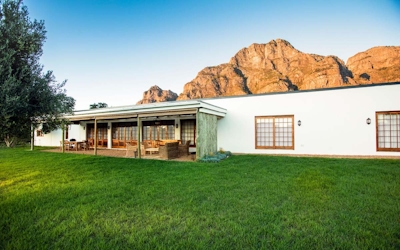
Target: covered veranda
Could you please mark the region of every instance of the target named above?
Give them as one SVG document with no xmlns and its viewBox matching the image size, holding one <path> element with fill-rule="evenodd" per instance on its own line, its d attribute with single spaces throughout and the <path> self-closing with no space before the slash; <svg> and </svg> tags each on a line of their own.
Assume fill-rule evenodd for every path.
<svg viewBox="0 0 400 250">
<path fill-rule="evenodd" d="M 199 158 L 207 154 L 217 151 L 217 121 L 226 115 L 226 109 L 198 100 L 190 100 L 186 101 L 180 101 L 105 108 L 91 110 L 77 111 L 73 115 L 65 117 L 71 122 L 72 126 L 77 126 L 78 128 L 73 136 L 88 144 L 88 148 L 93 149 L 93 154 L 97 155 L 100 149 L 109 149 L 130 150 L 134 151 L 134 156 L 139 158 L 157 153 L 159 157 L 164 156 L 162 152 L 166 151 L 165 146 L 169 146 L 167 151 L 174 151 L 175 142 L 178 146 L 178 155 L 183 156 L 185 151 L 187 155 L 195 153 L 195 158 Z"/>
</svg>

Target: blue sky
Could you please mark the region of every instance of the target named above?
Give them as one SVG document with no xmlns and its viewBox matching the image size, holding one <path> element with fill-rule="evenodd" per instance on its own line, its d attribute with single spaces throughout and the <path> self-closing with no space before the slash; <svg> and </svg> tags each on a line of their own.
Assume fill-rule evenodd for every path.
<svg viewBox="0 0 400 250">
<path fill-rule="evenodd" d="M 47 37 L 41 62 L 46 70 L 52 70 L 58 81 L 68 80 L 66 87 L 68 94 L 76 99 L 76 110 L 87 109 L 91 103 L 105 102 L 110 106 L 131 105 L 141 99 L 144 92 L 154 85 L 181 94 L 184 84 L 192 80 L 204 67 L 227 63 L 237 51 L 254 43 L 265 43 L 278 38 L 287 40 L 297 49 L 303 52 L 324 55 L 335 55 L 345 61 L 351 56 L 375 46 L 400 46 L 400 1 L 392 0 L 305 1 L 285 0 L 280 1 L 258 0 L 205 0 L 201 1 L 179 0 L 149 1 L 137 0 L 23 0 L 29 11 L 31 19 L 44 20 L 47 32 Z"/>
</svg>

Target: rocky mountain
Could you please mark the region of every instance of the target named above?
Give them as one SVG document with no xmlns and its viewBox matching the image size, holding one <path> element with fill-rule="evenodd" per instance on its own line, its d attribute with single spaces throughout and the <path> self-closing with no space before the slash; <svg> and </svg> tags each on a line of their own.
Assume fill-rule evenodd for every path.
<svg viewBox="0 0 400 250">
<path fill-rule="evenodd" d="M 142 104 L 158 102 L 170 101 L 174 101 L 177 99 L 178 95 L 175 93 L 169 90 L 163 90 L 159 87 L 155 85 L 156 86 L 152 86 L 149 90 L 144 92 L 142 100 L 138 101 L 137 104 Z"/>
<path fill-rule="evenodd" d="M 379 47 L 375 47 L 363 52 L 361 52 L 348 59 L 347 66 L 350 71 L 351 71 L 356 82 L 360 84 L 367 84 L 383 82 L 395 82 L 400 81 L 400 46 L 381 46 Z"/>
<path fill-rule="evenodd" d="M 278 38 L 266 44 L 254 44 L 242 49 L 227 63 L 205 68 L 199 72 L 195 79 L 185 84 L 182 92 L 176 100 L 194 99 L 212 97 L 253 94 L 302 90 L 375 83 L 400 81 L 400 46 L 375 47 L 360 53 L 348 59 L 347 66 L 342 60 L 335 56 L 323 56 L 304 53 L 296 49 L 288 42 Z M 172 95 L 165 96 L 161 94 L 153 93 L 152 94 L 160 97 L 156 101 L 163 101 L 172 100 Z M 137 103 L 147 103 L 153 100 L 147 97 L 152 88 L 145 92 L 143 100 Z"/>
</svg>

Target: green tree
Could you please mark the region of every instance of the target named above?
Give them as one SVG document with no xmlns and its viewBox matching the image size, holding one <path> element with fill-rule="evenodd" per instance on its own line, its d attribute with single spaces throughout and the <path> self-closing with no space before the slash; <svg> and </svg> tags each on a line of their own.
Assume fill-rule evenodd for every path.
<svg viewBox="0 0 400 250">
<path fill-rule="evenodd" d="M 41 122 L 47 125 L 43 127 L 43 132 L 48 133 L 66 122 L 62 118 L 62 114 L 72 114 L 75 103 L 75 100 L 71 97 L 67 96 L 64 88 L 66 81 L 61 83 L 57 83 L 52 71 L 43 72 L 43 67 L 39 62 L 46 36 L 44 21 L 30 20 L 27 7 L 23 5 L 22 0 L 17 1 L 7 0 L 4 1 L 0 0 L 0 118 L 0 135 L 5 141 L 7 146 L 13 146 L 17 139 L 29 137 L 29 132 L 32 126 L 36 128 Z"/>
<path fill-rule="evenodd" d="M 104 108 L 108 107 L 108 104 L 100 102 L 98 103 L 96 103 L 90 104 L 90 109 Z"/>
</svg>

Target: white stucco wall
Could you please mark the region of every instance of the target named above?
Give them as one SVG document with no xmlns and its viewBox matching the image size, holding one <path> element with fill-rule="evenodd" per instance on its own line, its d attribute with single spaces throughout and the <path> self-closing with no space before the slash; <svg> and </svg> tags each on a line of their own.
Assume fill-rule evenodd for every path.
<svg viewBox="0 0 400 250">
<path fill-rule="evenodd" d="M 241 97 L 235 97 L 212 99 L 208 99 L 204 101 L 227 109 L 227 115 L 218 121 L 218 147 L 236 153 L 275 154 L 310 154 L 333 155 L 391 155 L 400 156 L 400 152 L 377 152 L 376 147 L 376 129 L 375 112 L 400 110 L 400 84 L 387 85 L 302 92 L 297 92 Z M 294 115 L 294 135 L 295 143 L 294 150 L 260 149 L 255 149 L 255 116 L 272 116 L 275 115 Z M 372 120 L 370 125 L 365 124 L 368 117 Z M 301 126 L 297 125 L 297 120 L 301 120 Z"/>
<path fill-rule="evenodd" d="M 36 136 L 37 134 L 35 129 L 35 145 L 38 146 L 60 146 L 60 142 L 62 137 L 62 132 L 61 128 L 56 130 L 42 136 Z M 86 139 L 86 132 L 84 129 L 84 124 L 81 125 L 77 124 L 71 124 L 73 125 L 69 125 L 68 134 L 68 140 L 73 138 L 77 140 L 77 141 L 81 141 Z M 41 129 L 40 126 L 39 129 Z M 65 139 L 65 134 L 64 137 Z"/>
<path fill-rule="evenodd" d="M 400 152 L 384 152 L 376 150 L 376 130 L 375 111 L 400 111 L 400 84 L 393 85 L 382 85 L 314 91 L 281 93 L 262 95 L 208 99 L 203 99 L 206 102 L 228 110 L 226 116 L 218 121 L 218 147 L 236 153 L 275 154 L 360 155 L 389 155 L 400 156 Z M 260 149 L 255 149 L 255 116 L 273 116 L 276 115 L 294 115 L 294 150 Z M 57 130 L 38 138 L 35 131 L 35 145 L 42 146 L 59 146 L 61 138 L 61 130 Z M 86 139 L 85 122 L 77 125 L 70 125 L 69 139 L 74 138 L 79 141 Z M 180 138 L 180 120 L 176 118 L 178 126 L 175 131 L 176 138 Z M 370 125 L 365 124 L 368 117 L 372 120 Z M 301 120 L 301 126 L 297 125 L 297 120 Z M 111 139 L 111 128 L 108 135 Z"/>
</svg>

